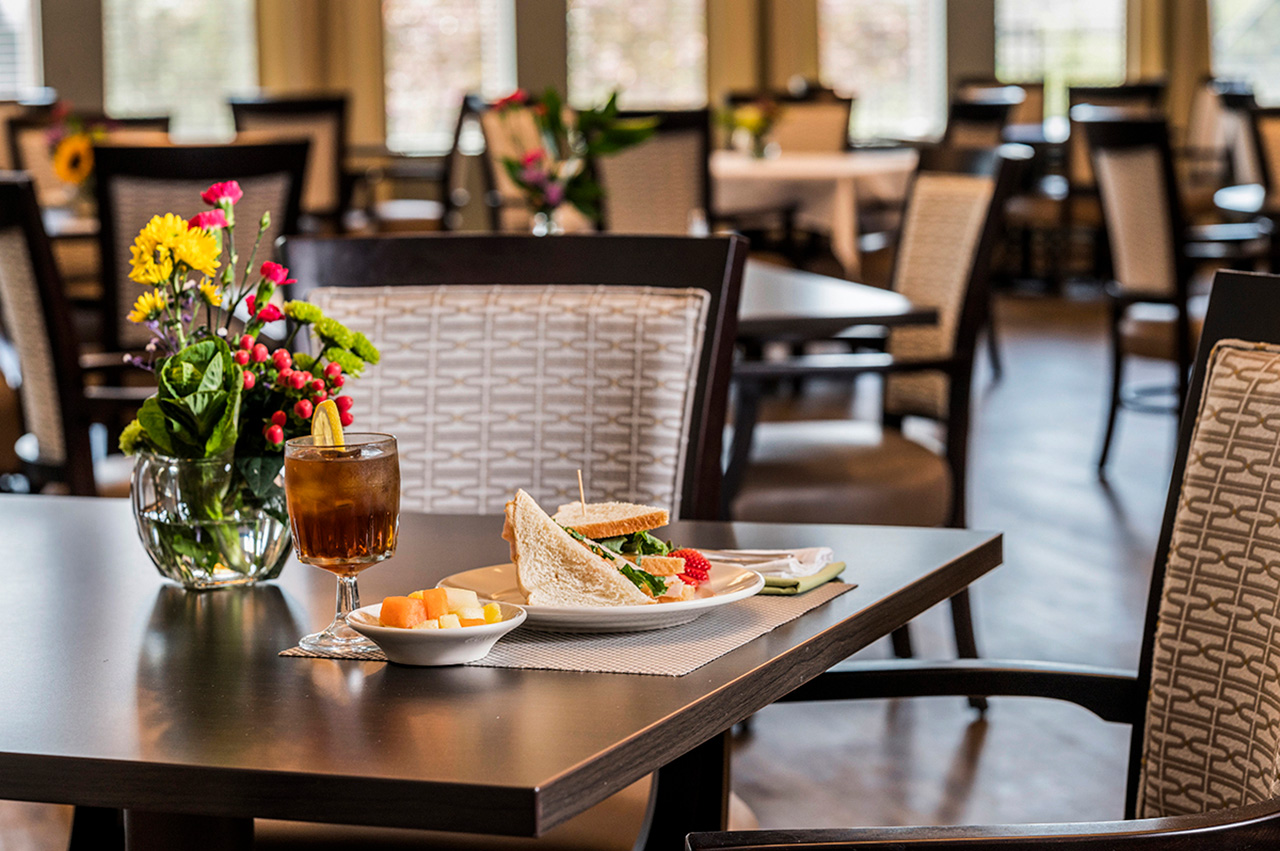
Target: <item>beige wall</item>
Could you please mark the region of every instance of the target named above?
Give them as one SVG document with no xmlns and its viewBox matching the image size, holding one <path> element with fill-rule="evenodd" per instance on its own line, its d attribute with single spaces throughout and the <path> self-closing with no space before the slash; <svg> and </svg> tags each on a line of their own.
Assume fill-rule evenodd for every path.
<svg viewBox="0 0 1280 851">
<path fill-rule="evenodd" d="M 550 86 L 562 93 L 567 93 L 567 21 L 565 0 L 515 0 L 516 22 L 516 66 L 517 86 L 537 93 Z"/>
<path fill-rule="evenodd" d="M 947 0 L 947 76 L 948 92 L 956 91 L 959 81 L 968 78 L 995 78 L 995 0 Z"/>
<path fill-rule="evenodd" d="M 104 104 L 102 7 L 100 2 L 80 0 L 42 0 L 41 7 L 44 84 L 56 89 L 60 97 L 80 109 L 101 110 Z"/>
</svg>

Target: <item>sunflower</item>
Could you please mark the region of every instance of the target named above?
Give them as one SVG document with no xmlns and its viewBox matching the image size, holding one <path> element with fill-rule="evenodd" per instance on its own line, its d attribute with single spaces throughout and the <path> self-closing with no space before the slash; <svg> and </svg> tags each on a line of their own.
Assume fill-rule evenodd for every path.
<svg viewBox="0 0 1280 851">
<path fill-rule="evenodd" d="M 211 281 L 206 280 L 199 285 L 199 291 L 204 302 L 212 307 L 219 307 L 222 303 L 222 294 L 218 286 Z"/>
<path fill-rule="evenodd" d="M 63 138 L 57 145 L 54 151 L 52 165 L 57 178 L 66 183 L 78 185 L 82 183 L 91 175 L 93 167 L 93 147 L 91 137 L 85 133 L 74 133 Z"/>
<path fill-rule="evenodd" d="M 171 213 L 164 216 L 154 216 L 138 235 L 131 249 L 131 269 L 129 277 L 138 283 L 155 285 L 167 281 L 173 272 L 175 259 L 172 247 L 174 242 L 188 231 L 186 220 Z"/>
<path fill-rule="evenodd" d="M 153 290 L 141 294 L 136 301 L 133 308 L 127 317 L 131 322 L 140 323 L 159 318 L 166 305 L 166 300 L 163 294 Z"/>
</svg>

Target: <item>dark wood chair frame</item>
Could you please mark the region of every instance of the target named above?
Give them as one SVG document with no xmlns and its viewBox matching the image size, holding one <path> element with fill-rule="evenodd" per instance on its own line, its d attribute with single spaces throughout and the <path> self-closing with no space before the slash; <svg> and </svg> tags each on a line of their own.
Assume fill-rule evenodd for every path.
<svg viewBox="0 0 1280 851">
<path fill-rule="evenodd" d="M 819 377 L 850 380 L 865 374 L 943 373 L 948 379 L 948 415 L 944 455 L 952 471 L 952 510 L 947 526 L 958 528 L 966 526 L 966 488 L 972 378 L 977 338 L 988 321 L 990 306 L 990 272 L 992 253 L 1002 237 L 1004 205 L 1033 154 L 1028 147 L 1009 144 L 996 149 L 959 149 L 936 146 L 922 150 L 917 173 L 940 172 L 996 175 L 990 211 L 970 268 L 966 292 L 956 330 L 952 357 L 925 361 L 895 360 L 890 354 L 878 352 L 803 355 L 780 361 L 741 361 L 733 371 L 736 385 L 735 428 L 725 479 L 722 518 L 729 519 L 732 502 L 750 458 L 752 434 L 758 420 L 759 404 L 764 388 L 779 381 Z M 975 659 L 978 654 L 967 588 L 950 600 L 958 656 Z M 893 633 L 895 655 L 908 658 L 913 653 L 907 625 Z M 976 709 L 985 709 L 985 703 L 976 692 L 972 701 Z M 899 425 L 901 417 L 889 418 Z"/>
<path fill-rule="evenodd" d="M 283 117 L 292 116 L 328 116 L 337 121 L 338 129 L 336 143 L 335 185 L 339 189 L 336 209 L 302 212 L 327 220 L 340 233 L 343 228 L 343 215 L 349 207 L 355 184 L 355 177 L 346 171 L 348 141 L 347 136 L 348 98 L 344 93 L 301 97 L 277 97 L 229 98 L 236 132 L 246 131 L 246 119 L 252 116 Z"/>
<path fill-rule="evenodd" d="M 114 367 L 122 361 L 119 355 L 93 355 L 82 363 L 69 305 L 44 227 L 32 182 L 28 176 L 19 172 L 0 172 L 0 228 L 20 227 L 25 237 L 51 350 L 53 372 L 57 385 L 66 462 L 60 467 L 24 460 L 24 473 L 36 487 L 51 481 L 64 482 L 72 495 L 93 496 L 97 494 L 89 436 L 89 425 L 97 412 L 116 415 L 125 407 L 135 406 L 152 393 L 152 388 L 139 387 L 85 386 L 84 373 L 109 364 Z"/>
<path fill-rule="evenodd" d="M 953 99 L 950 105 L 946 129 L 940 144 L 947 145 L 954 145 L 953 137 L 957 123 L 990 125 L 997 130 L 996 137 L 999 138 L 1000 134 L 1007 122 L 1009 114 L 1016 102 L 1006 99 L 975 100 Z"/>
<path fill-rule="evenodd" d="M 1268 146 L 1264 144 L 1260 125 L 1265 121 L 1273 120 L 1280 121 L 1280 106 L 1271 106 L 1265 107 L 1255 106 L 1249 110 L 1250 119 L 1249 126 L 1255 148 L 1258 154 L 1262 183 L 1268 194 L 1276 192 L 1280 187 L 1274 184 L 1273 176 L 1280 173 L 1280 162 L 1272 162 Z"/>
<path fill-rule="evenodd" d="M 1106 424 L 1097 466 L 1100 476 L 1105 470 L 1120 408 L 1152 412 L 1167 411 L 1168 407 L 1156 407 L 1145 400 L 1154 392 L 1168 392 L 1162 388 L 1140 387 L 1126 394 L 1122 384 L 1124 361 L 1121 327 L 1125 311 L 1134 303 L 1149 302 L 1172 304 L 1177 310 L 1175 324 L 1176 405 L 1180 408 L 1186 397 L 1193 354 L 1187 305 L 1194 266 L 1187 252 L 1186 228 L 1180 200 L 1167 124 L 1162 117 L 1122 117 L 1101 111 L 1078 121 L 1088 137 L 1091 154 L 1096 160 L 1097 151 L 1151 147 L 1158 151 L 1166 187 L 1165 197 L 1161 201 L 1169 212 L 1175 267 L 1174 292 L 1170 295 L 1146 295 L 1125 291 L 1114 281 L 1106 282 L 1105 289 L 1109 302 L 1109 340 L 1111 348 L 1111 381 Z M 1103 204 L 1104 229 L 1111 230 L 1112 224 Z"/>
<path fill-rule="evenodd" d="M 25 114 L 12 117 L 7 121 L 6 140 L 15 168 L 27 169 L 18 139 L 21 131 L 29 129 L 47 129 L 56 125 L 61 119 L 55 116 L 51 109 L 41 107 Z M 76 111 L 72 114 L 79 120 L 91 124 L 100 122 L 122 130 L 153 130 L 168 133 L 170 125 L 170 116 L 155 116 L 116 118 L 101 112 L 88 112 Z"/>
<path fill-rule="evenodd" d="M 295 142 L 221 145 L 179 145 L 159 147 L 141 147 L 106 145 L 95 147 L 96 193 L 100 223 L 99 237 L 102 289 L 102 336 L 107 349 L 121 349 L 117 321 L 117 301 L 121 287 L 130 286 L 129 282 L 119 280 L 112 186 L 116 177 L 135 177 L 159 180 L 205 180 L 213 182 L 278 174 L 290 175 L 290 188 L 278 233 L 284 235 L 297 233 L 308 141 L 300 140 Z M 256 232 L 256 223 L 247 223 L 247 229 Z M 193 210 L 198 204 L 198 198 L 192 198 Z"/>
<path fill-rule="evenodd" d="M 845 663 L 788 695 L 784 701 L 840 700 L 949 694 L 1053 698 L 1077 704 L 1105 721 L 1132 725 L 1125 812 L 1127 820 L 1135 815 L 1143 749 L 1142 733 L 1151 681 L 1156 625 L 1173 529 L 1189 447 L 1202 392 L 1208 355 L 1217 341 L 1233 338 L 1257 341 L 1280 341 L 1280 277 L 1224 270 L 1216 278 L 1179 431 L 1178 445 L 1154 562 L 1140 658 L 1136 671 L 1063 664 L 967 660 L 939 663 L 898 660 L 889 662 Z M 722 849 L 807 849 L 877 851 L 917 846 L 935 851 L 953 851 L 998 848 L 1002 851 L 1064 847 L 1082 851 L 1107 851 L 1127 847 L 1189 851 L 1207 848 L 1275 847 L 1280 841 L 1280 798 L 1236 809 L 1195 815 L 1139 820 L 1053 825 L 976 826 L 767 831 L 691 834 L 685 847 L 691 851 Z"/>
<path fill-rule="evenodd" d="M 623 285 L 706 289 L 710 294 L 707 334 L 703 344 L 682 495 L 682 519 L 716 520 L 720 511 L 722 443 L 743 270 L 747 253 L 747 241 L 737 236 L 701 238 L 591 234 L 544 238 L 520 235 L 441 235 L 324 238 L 288 237 L 280 243 L 286 263 L 297 280 L 291 297 L 302 299 L 311 288 L 322 286 L 377 286 L 463 284 L 542 285 L 561 284 Z"/>
</svg>

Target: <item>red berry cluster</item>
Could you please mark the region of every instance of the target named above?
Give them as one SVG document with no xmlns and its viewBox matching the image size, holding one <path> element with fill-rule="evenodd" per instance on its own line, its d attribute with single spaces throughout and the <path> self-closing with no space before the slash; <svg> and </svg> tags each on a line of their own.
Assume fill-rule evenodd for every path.
<svg viewBox="0 0 1280 851">
<path fill-rule="evenodd" d="M 681 558 L 685 560 L 684 571 L 677 576 L 686 584 L 696 587 L 709 580 L 710 563 L 706 557 L 697 550 L 687 548 L 669 552 L 669 557 Z"/>
<path fill-rule="evenodd" d="M 308 370 L 294 369 L 294 357 L 287 349 L 281 348 L 271 352 L 251 335 L 245 334 L 240 340 L 233 357 L 244 369 L 244 388 L 251 391 L 260 384 L 280 401 L 268 403 L 279 408 L 270 414 L 262 430 L 263 437 L 270 445 L 279 446 L 285 439 L 285 430 L 292 414 L 296 433 L 303 433 L 316 405 L 331 397 L 337 406 L 342 426 L 347 427 L 354 422 L 351 397 L 338 395 L 346 380 L 339 363 L 329 362 L 318 376 Z"/>
</svg>

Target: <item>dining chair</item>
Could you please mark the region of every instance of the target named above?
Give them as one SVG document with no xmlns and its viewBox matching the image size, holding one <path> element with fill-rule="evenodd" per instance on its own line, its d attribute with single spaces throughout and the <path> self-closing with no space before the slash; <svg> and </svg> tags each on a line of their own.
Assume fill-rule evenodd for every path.
<svg viewBox="0 0 1280 851">
<path fill-rule="evenodd" d="M 768 138 L 786 153 L 826 153 L 842 151 L 850 148 L 850 124 L 854 99 L 838 95 L 829 89 L 815 87 L 798 94 L 787 92 L 735 92 L 728 95 L 726 101 L 729 107 L 741 106 L 764 98 L 778 103 L 779 113 Z"/>
<path fill-rule="evenodd" d="M 271 142 L 304 139 L 310 141 L 301 197 L 301 213 L 337 232 L 344 230 L 344 215 L 349 207 L 353 185 L 345 171 L 347 140 L 348 97 L 344 94 L 319 94 L 306 96 L 274 97 L 233 97 L 229 99 L 238 141 Z"/>
<path fill-rule="evenodd" d="M 620 117 L 626 119 L 653 117 L 657 122 L 653 135 L 639 144 L 602 158 L 593 164 L 603 192 L 600 229 L 611 233 L 686 235 L 699 220 L 705 225 L 711 209 L 711 186 L 708 163 L 711 147 L 710 112 L 702 110 L 622 113 Z"/>
<path fill-rule="evenodd" d="M 1042 124 L 1045 116 L 1044 81 L 1004 82 L 992 77 L 965 77 L 960 80 L 957 86 L 956 93 L 959 99 L 980 101 L 990 98 L 992 92 L 1001 93 L 1014 88 L 1021 90 L 1023 97 L 1012 104 L 1008 119 L 1009 124 Z"/>
<path fill-rule="evenodd" d="M 1262 183 L 1263 174 L 1253 126 L 1252 112 L 1258 105 L 1251 87 L 1239 84 L 1223 90 L 1221 97 L 1222 102 L 1225 142 L 1229 151 L 1228 182 L 1233 184 Z"/>
<path fill-rule="evenodd" d="M 1280 394 L 1280 277 L 1224 270 L 1214 283 L 1184 414 L 1153 568 L 1141 649 L 1136 670 L 1117 670 L 1058 663 L 991 661 L 847 663 L 784 698 L 789 701 L 878 698 L 946 694 L 1055 698 L 1082 706 L 1106 722 L 1131 725 L 1124 820 L 1075 824 L 833 829 L 691 834 L 686 849 L 884 849 L 1068 848 L 1095 851 L 1130 848 L 1189 849 L 1274 847 L 1280 840 L 1280 736 L 1280 683 L 1275 676 L 1274 620 L 1280 604 L 1280 586 L 1271 580 L 1274 555 L 1280 545 L 1270 478 L 1262 467 L 1280 451 L 1275 415 Z"/>
<path fill-rule="evenodd" d="M 545 237 L 444 235 L 361 238 L 289 237 L 283 243 L 286 263 L 314 304 L 377 344 L 383 356 L 351 389 L 361 428 L 393 432 L 401 449 L 402 510 L 497 515 L 519 487 L 550 508 L 578 497 L 577 469 L 581 468 L 587 499 L 649 502 L 670 508 L 673 518 L 716 519 L 719 510 L 721 443 L 746 242 L 737 236 L 707 238 L 595 235 Z M 643 780 L 537 840 L 258 821 L 258 848 L 410 845 L 394 847 L 504 849 L 631 849 L 656 786 Z"/>
<path fill-rule="evenodd" d="M 1111 381 L 1106 422 L 1098 463 L 1099 473 L 1105 471 L 1120 409 L 1159 411 L 1178 410 L 1184 399 L 1194 349 L 1204 315 L 1205 298 L 1191 293 L 1191 279 L 1198 262 L 1219 260 L 1191 241 L 1206 228 L 1188 228 L 1177 183 L 1167 124 L 1160 117 L 1138 117 L 1106 110 L 1077 111 L 1077 120 L 1088 136 L 1112 258 L 1112 280 L 1105 286 L 1110 303 Z M 1162 405 L 1152 395 L 1169 395 L 1168 387 L 1125 388 L 1123 377 L 1126 360 L 1130 355 L 1172 361 L 1176 369 L 1173 407 Z M 1263 238 L 1256 230 L 1244 230 L 1242 244 L 1247 247 Z M 1255 254 L 1266 255 L 1266 245 L 1249 249 Z"/>
<path fill-rule="evenodd" d="M 1003 142 L 1003 132 L 1011 111 L 1024 95 L 1018 89 L 1016 96 L 1002 91 L 996 95 L 990 95 L 982 99 L 955 99 L 950 106 L 946 128 L 941 143 L 952 147 L 985 148 L 995 148 Z"/>
<path fill-rule="evenodd" d="M 963 527 L 966 523 L 965 497 L 972 369 L 977 336 L 986 322 L 991 254 L 1000 236 L 1003 204 L 1032 153 L 1022 145 L 995 149 L 926 148 L 921 152 L 920 165 L 909 190 L 903 231 L 893 273 L 893 288 L 917 303 L 938 308 L 937 325 L 892 329 L 885 353 L 816 354 L 775 361 L 743 362 L 734 370 L 737 392 L 733 441 L 726 476 L 725 512 L 734 520 L 762 522 L 850 523 Z M 762 389 L 767 383 L 795 377 L 849 379 L 868 373 L 885 374 L 884 423 L 847 420 L 756 422 Z M 961 657 L 978 655 L 967 589 L 951 600 L 955 639 Z M 906 417 L 921 417 L 945 426 L 944 450 L 940 453 L 904 435 L 900 427 Z M 894 634 L 895 652 L 906 657 L 913 652 L 906 627 Z"/>
<path fill-rule="evenodd" d="M 237 205 L 237 250 L 247 259 L 262 215 L 270 212 L 270 225 L 260 243 L 256 263 L 274 258 L 276 236 L 297 232 L 308 144 L 307 140 L 257 144 L 134 146 L 107 144 L 95 147 L 96 191 L 100 224 L 98 244 L 102 259 L 101 335 L 106 348 L 117 351 L 142 346 L 150 339 L 146 327 L 126 320 L 139 291 L 129 277 L 130 247 L 139 231 L 154 216 L 171 212 L 187 217 L 201 210 L 200 194 L 214 182 L 237 180 L 245 195 Z"/>
<path fill-rule="evenodd" d="M 86 386 L 85 371 L 120 363 L 120 356 L 100 354 L 82 359 L 62 282 L 43 225 L 32 179 L 19 172 L 0 172 L 0 311 L 6 336 L 17 354 L 21 376 L 19 395 L 26 432 L 14 447 L 33 491 L 55 492 L 62 490 L 74 495 L 128 495 L 132 461 L 119 454 L 95 459 L 90 444 L 90 422 L 100 413 L 115 415 L 127 407 L 139 405 L 153 390 L 143 387 Z"/>
<path fill-rule="evenodd" d="M 1251 112 L 1251 120 L 1254 143 L 1259 159 L 1261 182 L 1270 193 L 1280 190 L 1280 107 L 1255 107 Z"/>
</svg>

